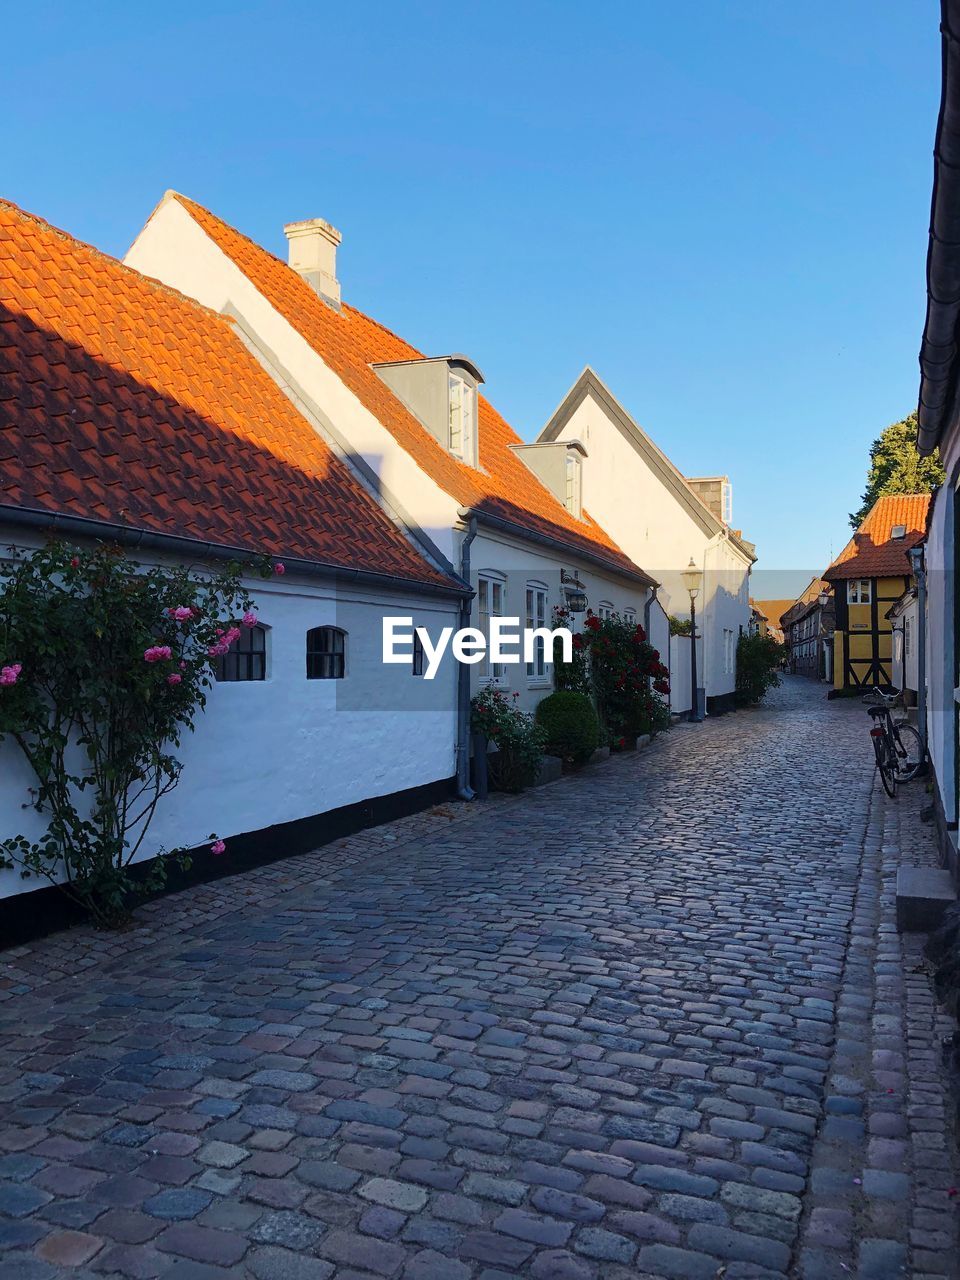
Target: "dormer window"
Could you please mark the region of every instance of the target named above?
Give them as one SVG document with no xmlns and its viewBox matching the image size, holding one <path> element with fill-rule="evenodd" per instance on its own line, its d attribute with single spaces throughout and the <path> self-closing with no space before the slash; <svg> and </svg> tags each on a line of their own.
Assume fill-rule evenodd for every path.
<svg viewBox="0 0 960 1280">
<path fill-rule="evenodd" d="M 448 420 L 449 424 L 448 447 L 455 456 L 472 464 L 475 456 L 476 420 L 476 389 L 462 377 L 452 372 L 448 375 L 449 399 Z"/>
<path fill-rule="evenodd" d="M 567 450 L 565 461 L 565 508 L 578 520 L 581 514 L 581 457 L 579 453 L 573 450 Z"/>
<path fill-rule="evenodd" d="M 478 387 L 484 380 L 476 365 L 461 353 L 439 357 L 427 357 L 376 364 L 371 366 L 393 393 L 442 447 L 471 467 L 478 467 Z"/>
</svg>

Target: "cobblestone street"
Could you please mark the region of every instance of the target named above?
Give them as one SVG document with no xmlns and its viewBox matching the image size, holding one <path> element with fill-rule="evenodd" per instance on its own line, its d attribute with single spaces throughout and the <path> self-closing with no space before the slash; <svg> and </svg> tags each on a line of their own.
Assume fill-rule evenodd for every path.
<svg viewBox="0 0 960 1280">
<path fill-rule="evenodd" d="M 68 1275 L 279 1280 L 579 1280 L 956 1277 L 956 1151 L 938 1052 L 950 1025 L 937 1015 L 918 940 L 894 930 L 894 877 L 899 860 L 934 861 L 931 828 L 920 826 L 921 782 L 890 803 L 873 782 L 866 719 L 858 703 L 825 701 L 822 687 L 793 679 L 762 709 L 675 729 L 648 748 L 520 797 L 433 811 L 284 863 L 152 903 L 138 928 L 117 938 L 79 929 L 0 955 L 0 1269 L 3 1280 Z"/>
</svg>

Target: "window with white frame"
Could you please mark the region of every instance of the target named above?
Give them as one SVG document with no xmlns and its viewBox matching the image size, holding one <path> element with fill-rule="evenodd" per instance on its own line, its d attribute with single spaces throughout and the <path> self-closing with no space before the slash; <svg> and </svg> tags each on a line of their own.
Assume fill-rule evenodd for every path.
<svg viewBox="0 0 960 1280">
<path fill-rule="evenodd" d="M 489 574 L 480 574 L 478 578 L 478 589 L 477 596 L 479 620 L 479 628 L 489 643 L 491 618 L 504 616 L 505 583 L 502 577 Z M 480 678 L 492 682 L 505 682 L 504 664 L 491 662 L 485 653 L 479 669 Z"/>
<path fill-rule="evenodd" d="M 860 579 L 858 580 L 848 580 L 847 589 L 847 604 L 871 604 L 871 579 Z"/>
<path fill-rule="evenodd" d="M 460 376 L 450 372 L 448 376 L 449 386 L 449 448 L 452 453 L 471 464 L 473 463 L 475 454 L 476 392 L 473 386 Z"/>
<path fill-rule="evenodd" d="M 730 629 L 723 629 L 723 652 L 724 674 L 733 674 L 735 667 L 735 637 L 734 632 Z"/>
<path fill-rule="evenodd" d="M 526 627 L 528 630 L 546 627 L 548 589 L 544 583 L 534 581 L 527 584 L 526 591 Z M 535 644 L 533 661 L 526 663 L 527 679 L 533 683 L 545 683 L 547 679 L 546 649 L 544 639 L 538 637 Z"/>
<path fill-rule="evenodd" d="M 632 608 L 626 608 L 623 613 L 623 618 L 625 622 L 631 625 L 635 625 L 637 620 L 636 610 Z"/>
<path fill-rule="evenodd" d="M 567 509 L 575 518 L 579 519 L 581 514 L 581 459 L 575 451 L 568 449 L 565 459 L 565 505 Z"/>
<path fill-rule="evenodd" d="M 611 619 L 614 614 L 614 608 L 611 602 L 607 601 L 601 601 L 598 605 L 597 610 L 597 614 L 601 620 Z"/>
<path fill-rule="evenodd" d="M 722 484 L 722 520 L 729 525 L 732 521 L 732 485 L 728 480 Z"/>
</svg>

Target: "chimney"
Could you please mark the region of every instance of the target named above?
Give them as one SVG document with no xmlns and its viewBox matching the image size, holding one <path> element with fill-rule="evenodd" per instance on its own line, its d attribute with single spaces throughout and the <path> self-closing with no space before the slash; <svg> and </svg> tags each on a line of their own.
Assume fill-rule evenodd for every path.
<svg viewBox="0 0 960 1280">
<path fill-rule="evenodd" d="M 289 266 L 304 278 L 319 296 L 336 310 L 340 310 L 341 300 L 340 287 L 336 272 L 336 251 L 343 237 L 339 231 L 323 219 L 314 218 L 285 225 L 284 229 L 289 245 Z"/>
</svg>

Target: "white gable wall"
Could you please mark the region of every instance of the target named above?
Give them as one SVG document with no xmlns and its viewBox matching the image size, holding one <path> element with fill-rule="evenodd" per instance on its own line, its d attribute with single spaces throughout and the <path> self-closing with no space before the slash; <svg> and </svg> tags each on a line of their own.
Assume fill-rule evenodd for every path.
<svg viewBox="0 0 960 1280">
<path fill-rule="evenodd" d="M 667 613 L 689 617 L 689 597 L 679 576 L 692 557 L 704 573 L 704 584 L 697 602 L 698 632 L 703 638 L 698 648 L 699 678 L 710 697 L 733 692 L 736 674 L 729 669 L 724 631 L 732 631 L 734 642 L 750 623 L 748 564 L 723 535 L 706 531 L 608 416 L 607 411 L 589 392 L 560 430 L 559 440 L 581 440 L 587 451 L 582 474 L 584 507 L 610 534 L 626 553 L 662 584 L 658 595 Z"/>
</svg>

